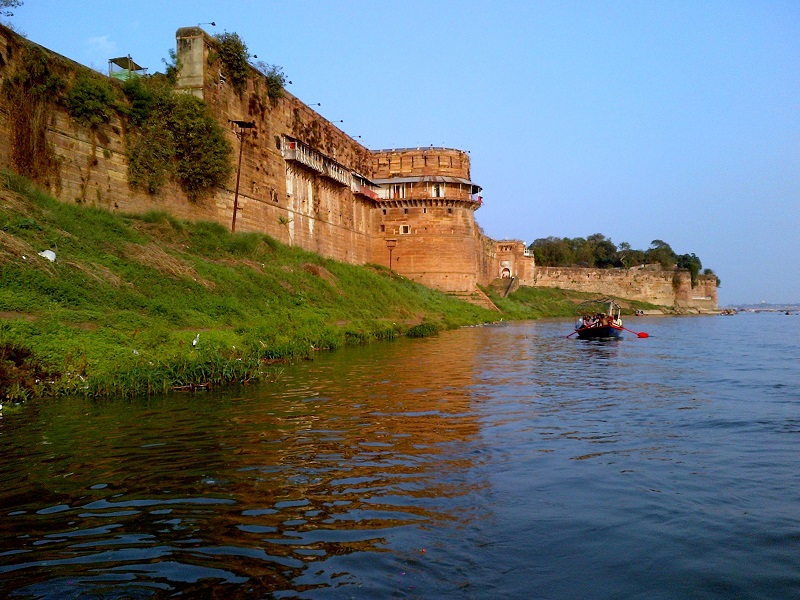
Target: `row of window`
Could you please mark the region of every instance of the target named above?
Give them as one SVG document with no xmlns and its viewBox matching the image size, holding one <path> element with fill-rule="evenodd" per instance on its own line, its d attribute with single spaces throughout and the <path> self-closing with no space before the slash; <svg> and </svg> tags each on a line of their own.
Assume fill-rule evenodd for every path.
<svg viewBox="0 0 800 600">
<path fill-rule="evenodd" d="M 414 183 L 397 183 L 389 186 L 378 191 L 380 197 L 384 199 L 403 199 L 410 196 L 414 188 Z M 426 196 L 433 198 L 441 198 L 445 196 L 446 184 L 442 183 L 425 183 Z M 459 191 L 461 191 L 461 185 L 459 185 Z"/>
<path fill-rule="evenodd" d="M 427 214 L 428 210 L 428 208 L 423 206 L 422 211 L 423 214 Z M 387 211 L 392 209 L 388 209 L 384 208 L 383 207 L 382 212 L 383 215 L 387 215 Z M 409 209 L 407 208 L 403 208 L 403 214 L 409 214 Z M 447 212 L 448 214 L 452 214 L 453 213 L 453 209 L 451 208 L 447 208 Z"/>
<path fill-rule="evenodd" d="M 407 225 L 401 225 L 400 227 L 395 229 L 393 233 L 407 234 L 411 234 L 411 226 Z M 380 233 L 386 233 L 386 228 L 385 224 L 380 224 Z"/>
</svg>

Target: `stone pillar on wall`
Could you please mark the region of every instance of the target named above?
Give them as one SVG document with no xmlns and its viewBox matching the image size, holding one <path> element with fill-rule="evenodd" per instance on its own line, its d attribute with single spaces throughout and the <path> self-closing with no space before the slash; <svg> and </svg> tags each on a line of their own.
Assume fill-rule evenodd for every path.
<svg viewBox="0 0 800 600">
<path fill-rule="evenodd" d="M 180 75 L 177 86 L 178 89 L 192 94 L 201 99 L 204 97 L 207 35 L 200 27 L 188 27 L 179 29 L 176 34 L 177 56 L 180 63 Z"/>
</svg>

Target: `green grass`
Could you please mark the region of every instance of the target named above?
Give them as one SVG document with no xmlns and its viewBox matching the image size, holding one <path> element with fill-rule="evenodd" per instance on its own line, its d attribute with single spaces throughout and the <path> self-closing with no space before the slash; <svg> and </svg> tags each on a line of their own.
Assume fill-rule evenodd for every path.
<svg viewBox="0 0 800 600">
<path fill-rule="evenodd" d="M 504 313 L 504 317 L 510 319 L 536 319 L 546 317 L 576 317 L 576 305 L 586 300 L 597 298 L 597 294 L 552 288 L 541 288 L 521 287 L 504 298 L 490 288 L 484 290 L 497 307 Z M 615 298 L 622 308 L 624 314 L 633 314 L 638 309 L 646 310 L 663 308 L 644 302 Z"/>
<path fill-rule="evenodd" d="M 61 394 L 133 396 L 275 378 L 280 371 L 279 361 L 306 359 L 314 352 L 406 336 L 424 337 L 445 329 L 499 320 L 574 315 L 574 306 L 588 295 L 560 290 L 522 288 L 504 299 L 486 290 L 502 312 L 489 311 L 425 287 L 376 265 L 358 266 L 340 263 L 251 232 L 233 234 L 217 223 L 180 221 L 165 212 L 124 215 L 57 202 L 18 176 L 0 172 L 0 402 Z M 54 264 L 37 254 L 47 248 L 57 254 Z"/>
<path fill-rule="evenodd" d="M 0 182 L 0 350 L 0 398 L 20 399 L 64 393 L 99 395 L 134 395 L 274 377 L 274 361 L 305 359 L 318 350 L 392 339 L 402 335 L 430 335 L 440 330 L 499 319 L 499 315 L 421 286 L 380 267 L 342 264 L 253 233 L 231 234 L 220 224 L 183 222 L 161 211 L 128 216 L 57 202 L 14 175 L 3 173 Z M 37 254 L 48 248 L 58 256 L 54 264 Z"/>
</svg>

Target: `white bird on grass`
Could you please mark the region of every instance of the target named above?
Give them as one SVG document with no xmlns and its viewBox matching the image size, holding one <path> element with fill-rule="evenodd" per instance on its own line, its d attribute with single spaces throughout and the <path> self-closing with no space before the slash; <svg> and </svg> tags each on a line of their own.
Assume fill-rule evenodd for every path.
<svg viewBox="0 0 800 600">
<path fill-rule="evenodd" d="M 196 347 L 199 342 L 200 334 L 199 332 L 194 339 L 192 343 L 193 347 Z"/>
</svg>

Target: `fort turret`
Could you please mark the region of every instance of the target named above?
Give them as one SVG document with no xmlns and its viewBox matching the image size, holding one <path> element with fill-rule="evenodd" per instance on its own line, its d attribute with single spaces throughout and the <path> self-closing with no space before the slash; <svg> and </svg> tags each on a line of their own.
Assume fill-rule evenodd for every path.
<svg viewBox="0 0 800 600">
<path fill-rule="evenodd" d="M 480 186 L 471 181 L 469 154 L 461 150 L 437 147 L 372 150 L 371 179 L 380 186 L 372 254 L 379 264 L 384 264 L 418 282 L 453 293 L 471 293 L 480 281 L 480 256 L 483 250 L 473 212 L 481 206 Z"/>
</svg>

